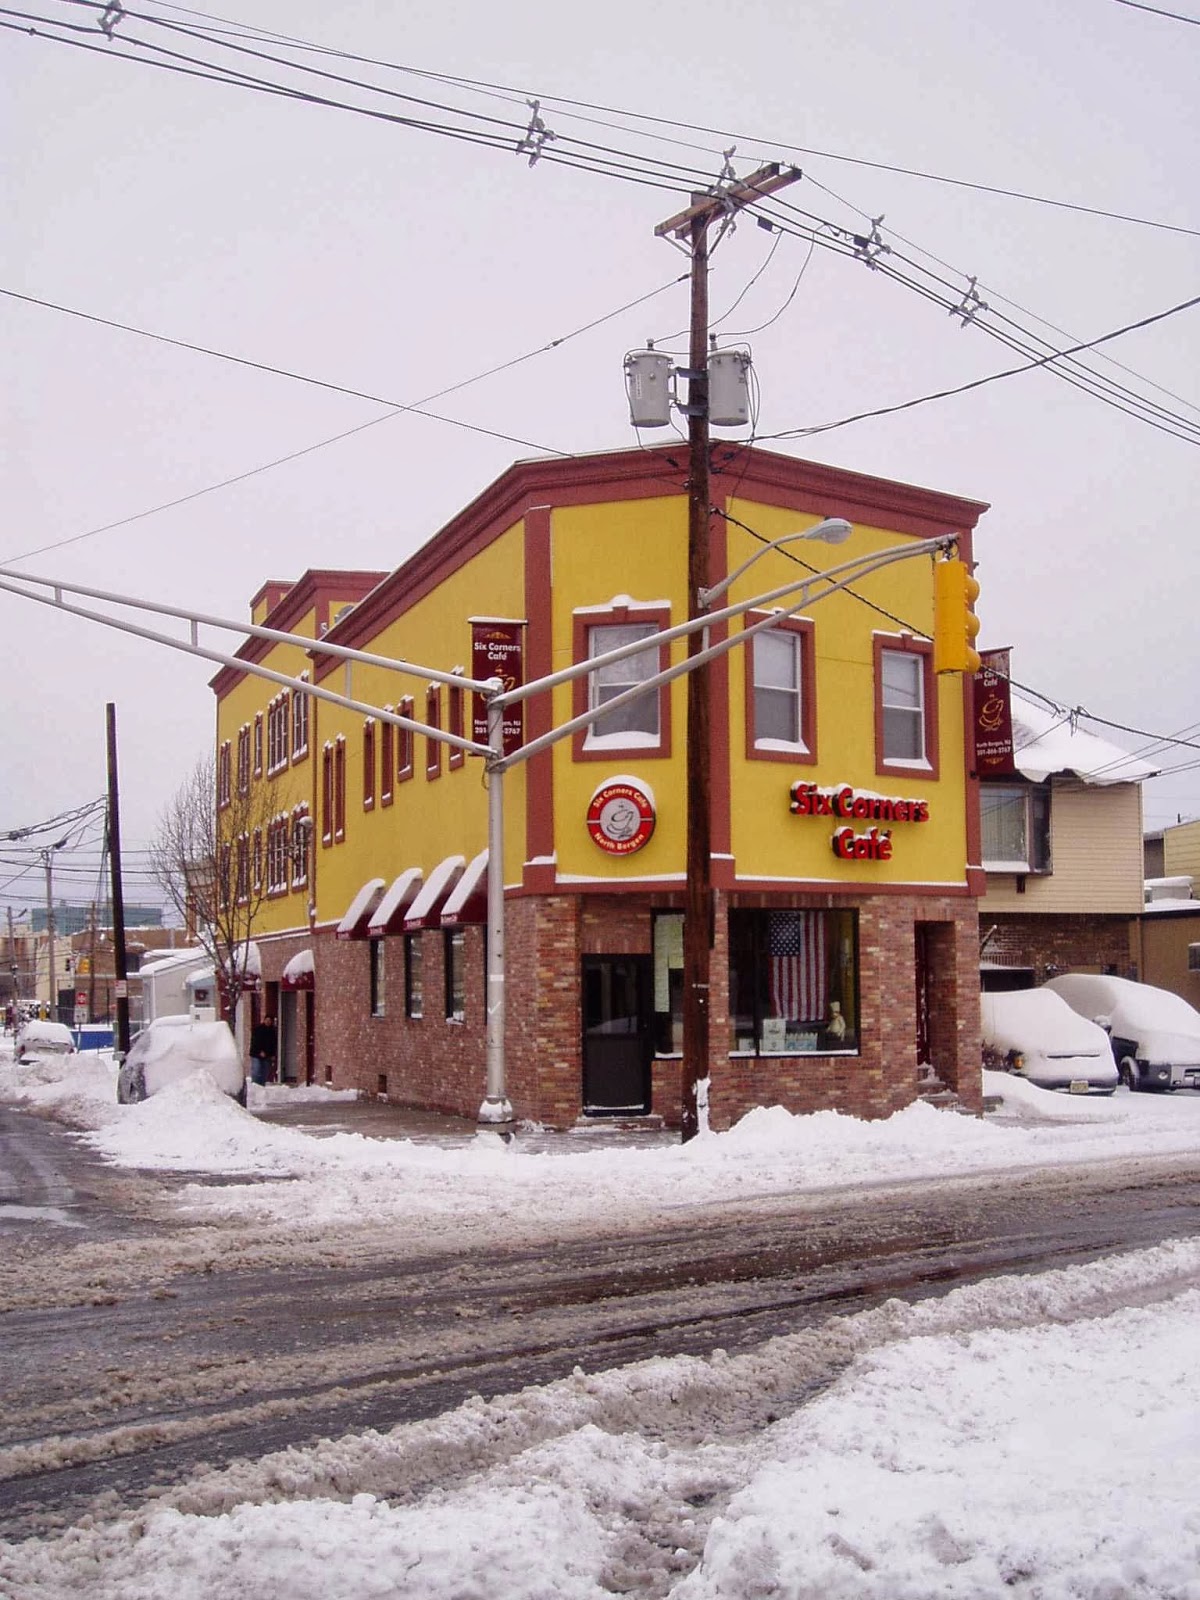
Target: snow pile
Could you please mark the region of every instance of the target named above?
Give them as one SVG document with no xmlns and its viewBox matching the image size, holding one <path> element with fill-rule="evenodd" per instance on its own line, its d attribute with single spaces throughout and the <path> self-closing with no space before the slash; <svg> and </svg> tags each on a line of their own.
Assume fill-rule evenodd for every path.
<svg viewBox="0 0 1200 1600">
<path fill-rule="evenodd" d="M 674 1600 L 930 1600 L 984 1600 L 1002 1594 L 1060 1600 L 1195 1599 L 1200 1568 L 1200 1403 L 1191 1375 L 1200 1291 L 1200 1241 L 1180 1241 L 1084 1267 L 990 1280 L 911 1306 L 897 1300 L 739 1353 L 651 1361 L 466 1404 L 440 1417 L 231 1465 L 166 1494 L 159 1505 L 0 1550 L 0 1591 L 31 1600 L 207 1600 L 210 1595 L 306 1600 L 377 1594 L 408 1600 L 593 1600 L 615 1593 L 660 1594 Z M 1153 1361 L 1130 1361 L 1130 1350 L 1154 1351 Z"/>
<path fill-rule="evenodd" d="M 100 1051 L 59 1057 L 45 1057 L 23 1066 L 0 1061 L 0 1099 L 50 1115 L 81 1128 L 97 1129 L 117 1116 L 116 1091 L 117 1070 L 111 1052 Z"/>
</svg>

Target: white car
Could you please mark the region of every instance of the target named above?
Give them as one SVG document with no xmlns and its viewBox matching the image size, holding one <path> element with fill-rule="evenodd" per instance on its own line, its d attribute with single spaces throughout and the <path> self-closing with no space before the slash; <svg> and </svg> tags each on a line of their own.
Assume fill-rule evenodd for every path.
<svg viewBox="0 0 1200 1600">
<path fill-rule="evenodd" d="M 1064 1000 L 1047 988 L 981 994 L 984 1066 L 1013 1072 L 1044 1088 L 1082 1094 L 1112 1095 L 1118 1081 L 1118 1073 L 1107 1035 L 1101 1027 L 1077 1014 Z"/>
<path fill-rule="evenodd" d="M 38 1020 L 30 1020 L 23 1024 L 17 1034 L 14 1046 L 14 1058 L 20 1064 L 26 1064 L 48 1057 L 68 1055 L 75 1051 L 75 1043 L 70 1030 L 62 1023 Z"/>
<path fill-rule="evenodd" d="M 1091 974 L 1071 973 L 1052 978 L 1046 986 L 1060 995 L 1077 1013 L 1100 1024 L 1110 1036 L 1112 1051 L 1122 1079 L 1132 1089 L 1164 1090 L 1182 1087 L 1200 1087 L 1200 1014 L 1185 999 L 1169 991 L 1119 977 Z"/>
<path fill-rule="evenodd" d="M 225 1093 L 245 1104 L 245 1078 L 241 1056 L 233 1035 L 225 1022 L 198 1022 L 185 1015 L 155 1018 L 135 1039 L 118 1073 L 117 1098 L 124 1105 L 138 1102 L 199 1071 L 206 1071 Z"/>
</svg>

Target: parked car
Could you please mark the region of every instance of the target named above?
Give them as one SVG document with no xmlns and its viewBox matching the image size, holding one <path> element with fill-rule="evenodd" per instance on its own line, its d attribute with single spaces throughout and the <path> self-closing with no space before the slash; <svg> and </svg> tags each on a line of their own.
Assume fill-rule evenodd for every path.
<svg viewBox="0 0 1200 1600">
<path fill-rule="evenodd" d="M 1183 998 L 1167 990 L 1113 976 L 1071 973 L 1050 979 L 1045 987 L 1056 991 L 1077 1013 L 1098 1023 L 1109 1035 L 1112 1052 L 1122 1079 L 1131 1089 L 1165 1090 L 1188 1086 L 1200 1088 L 1200 1014 Z"/>
<path fill-rule="evenodd" d="M 134 1040 L 118 1074 L 117 1097 L 121 1104 L 134 1104 L 199 1071 L 207 1071 L 217 1084 L 227 1094 L 245 1104 L 245 1078 L 240 1052 L 229 1027 L 223 1022 L 196 1022 L 185 1016 L 168 1015 L 153 1020 Z"/>
<path fill-rule="evenodd" d="M 74 1052 L 75 1044 L 70 1030 L 63 1024 L 51 1021 L 29 1020 L 22 1024 L 18 1031 L 14 1045 L 14 1057 L 19 1064 L 28 1064 L 42 1058 L 68 1055 Z"/>
<path fill-rule="evenodd" d="M 1076 1013 L 1061 997 L 1045 988 L 985 993 L 981 995 L 984 1066 L 1013 1072 L 1044 1088 L 1080 1094 L 1112 1095 L 1119 1077 L 1106 1034 L 1100 1027 Z"/>
</svg>

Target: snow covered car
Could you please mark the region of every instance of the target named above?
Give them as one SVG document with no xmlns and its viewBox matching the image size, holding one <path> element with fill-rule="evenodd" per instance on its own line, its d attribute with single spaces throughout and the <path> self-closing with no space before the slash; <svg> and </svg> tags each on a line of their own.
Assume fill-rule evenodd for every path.
<svg viewBox="0 0 1200 1600">
<path fill-rule="evenodd" d="M 49 1021 L 31 1020 L 23 1024 L 17 1034 L 14 1046 L 14 1058 L 20 1064 L 28 1064 L 35 1060 L 72 1054 L 76 1048 L 70 1031 L 64 1024 Z"/>
<path fill-rule="evenodd" d="M 135 1039 L 118 1073 L 117 1098 L 121 1104 L 138 1103 L 167 1086 L 200 1071 L 207 1071 L 222 1091 L 245 1104 L 245 1079 L 241 1055 L 231 1031 L 224 1022 L 196 1022 L 185 1016 L 168 1016 L 156 1018 Z"/>
<path fill-rule="evenodd" d="M 1060 996 L 1045 988 L 981 994 L 984 1067 L 1011 1071 L 1044 1088 L 1082 1094 L 1112 1094 L 1118 1082 L 1118 1070 L 1104 1029 L 1076 1013 Z"/>
<path fill-rule="evenodd" d="M 1073 973 L 1051 978 L 1045 986 L 1056 991 L 1077 1013 L 1098 1023 L 1108 1034 L 1121 1079 L 1132 1089 L 1164 1090 L 1188 1086 L 1200 1088 L 1200 1015 L 1186 1000 L 1170 991 L 1115 976 Z"/>
</svg>

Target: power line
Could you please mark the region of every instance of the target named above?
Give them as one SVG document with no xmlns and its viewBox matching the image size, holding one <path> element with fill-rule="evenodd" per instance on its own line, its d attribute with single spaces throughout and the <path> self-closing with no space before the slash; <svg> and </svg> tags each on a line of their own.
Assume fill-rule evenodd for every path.
<svg viewBox="0 0 1200 1600">
<path fill-rule="evenodd" d="M 1195 26 L 1200 26 L 1200 19 L 1183 15 L 1154 6 L 1143 3 L 1139 0 L 1117 0 L 1117 3 L 1136 9 Z"/>
<path fill-rule="evenodd" d="M 466 428 L 473 426 L 423 410 L 428 403 L 445 397 L 551 351 L 662 294 L 687 278 L 686 272 L 623 305 L 541 345 L 411 403 L 379 401 L 390 409 L 383 415 L 199 489 L 157 505 L 6 559 L 10 561 L 22 560 L 81 541 L 183 505 L 344 440 L 407 412 Z M 297 376 L 217 351 L 179 341 L 129 325 L 116 323 L 82 311 L 25 295 L 0 287 L 0 294 L 157 341 L 180 345 L 189 350 L 292 377 Z M 569 458 L 569 454 L 544 445 L 528 445 L 542 452 Z M 315 384 L 321 380 L 301 379 Z"/>
</svg>

